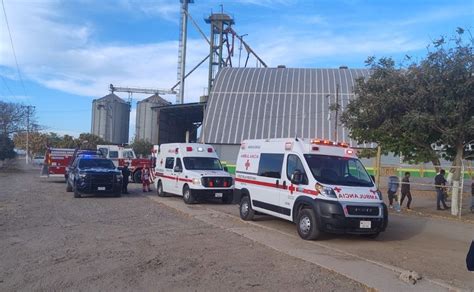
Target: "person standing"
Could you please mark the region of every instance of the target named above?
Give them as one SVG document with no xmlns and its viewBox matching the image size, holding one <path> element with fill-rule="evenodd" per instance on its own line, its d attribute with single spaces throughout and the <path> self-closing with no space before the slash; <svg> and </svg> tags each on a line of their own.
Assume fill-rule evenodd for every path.
<svg viewBox="0 0 474 292">
<path fill-rule="evenodd" d="M 401 207 L 406 196 L 408 199 L 407 206 L 407 210 L 411 210 L 410 206 L 412 201 L 412 197 L 410 189 L 410 182 L 409 180 L 410 176 L 410 172 L 405 172 L 405 175 L 403 179 L 402 178 L 401 191 L 401 201 L 400 203 Z"/>
<path fill-rule="evenodd" d="M 389 178 L 388 185 L 388 189 L 387 194 L 388 192 L 389 206 L 391 208 L 393 208 L 393 203 L 396 196 L 396 194 L 398 190 L 399 181 L 397 176 L 390 176 Z"/>
<path fill-rule="evenodd" d="M 144 166 L 142 170 L 141 179 L 142 180 L 143 192 L 151 192 L 150 185 L 151 176 L 150 175 L 150 169 L 146 166 Z"/>
<path fill-rule="evenodd" d="M 131 173 L 128 167 L 130 163 L 126 162 L 123 167 L 121 171 L 122 173 L 123 178 L 122 191 L 123 194 L 128 194 L 128 186 L 130 174 Z"/>
<path fill-rule="evenodd" d="M 445 210 L 449 207 L 446 204 L 444 194 L 444 189 L 447 181 L 444 177 L 445 173 L 445 169 L 441 169 L 439 174 L 435 176 L 435 185 L 437 196 L 437 210 Z M 445 209 L 440 209 L 440 203 L 442 203 L 444 208 Z"/>
</svg>

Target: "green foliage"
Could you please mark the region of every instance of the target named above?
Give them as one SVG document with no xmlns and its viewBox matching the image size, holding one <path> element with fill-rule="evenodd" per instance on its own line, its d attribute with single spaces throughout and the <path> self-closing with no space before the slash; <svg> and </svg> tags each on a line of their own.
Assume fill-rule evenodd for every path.
<svg viewBox="0 0 474 292">
<path fill-rule="evenodd" d="M 147 157 L 151 154 L 151 150 L 153 146 L 154 145 L 147 141 L 149 140 L 139 139 L 134 139 L 134 140 L 131 145 L 136 155 L 139 155 L 143 157 Z"/>
<path fill-rule="evenodd" d="M 427 56 L 418 62 L 412 62 L 406 66 L 396 67 L 394 59 L 369 57 L 366 62 L 373 72 L 367 80 L 361 79 L 357 80 L 355 92 L 358 97 L 348 105 L 341 119 L 345 126 L 351 129 L 351 136 L 360 143 L 377 142 L 383 150 L 402 154 L 407 161 L 420 162 L 432 161 L 436 164 L 441 156 L 453 160 L 456 154 L 463 151 L 467 143 L 474 140 L 474 63 L 472 38 L 466 39 L 463 34 L 464 30 L 458 29 L 457 33 L 448 44 L 445 37 L 433 42 L 433 48 L 429 48 Z M 434 151 L 432 145 L 445 146 L 444 152 Z"/>
<path fill-rule="evenodd" d="M 11 159 L 9 158 L 14 158 L 16 154 L 15 155 L 14 148 L 14 144 L 12 140 L 6 135 L 2 134 L 0 134 L 0 160 Z"/>
</svg>

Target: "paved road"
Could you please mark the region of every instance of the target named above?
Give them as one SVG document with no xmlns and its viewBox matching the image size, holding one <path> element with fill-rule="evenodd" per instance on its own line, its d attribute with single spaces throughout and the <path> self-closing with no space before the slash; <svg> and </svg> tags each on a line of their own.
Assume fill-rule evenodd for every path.
<svg viewBox="0 0 474 292">
<path fill-rule="evenodd" d="M 469 290 L 474 290 L 474 274 L 466 270 L 465 261 L 466 255 L 471 242 L 474 238 L 474 224 L 457 222 L 452 220 L 422 217 L 414 215 L 390 213 L 388 229 L 375 240 L 369 240 L 356 236 L 345 236 L 327 235 L 316 243 L 344 251 L 366 259 L 408 270 L 413 270 L 432 280 Z M 297 236 L 296 228 L 292 223 L 267 216 L 257 216 L 256 224 L 278 230 L 289 235 Z M 231 205 L 207 204 L 206 207 L 238 217 L 238 205 Z"/>
<path fill-rule="evenodd" d="M 122 291 L 165 291 L 174 290 L 213 291 L 259 290 L 310 291 L 365 291 L 365 286 L 338 274 L 306 261 L 282 253 L 249 239 L 176 211 L 154 200 L 156 195 L 146 196 L 138 190 L 137 184 L 132 186 L 133 193 L 122 198 L 104 197 L 90 197 L 74 199 L 71 193 L 65 193 L 65 183 L 60 179 L 39 179 L 37 170 L 0 173 L 0 291 L 63 290 Z"/>
</svg>

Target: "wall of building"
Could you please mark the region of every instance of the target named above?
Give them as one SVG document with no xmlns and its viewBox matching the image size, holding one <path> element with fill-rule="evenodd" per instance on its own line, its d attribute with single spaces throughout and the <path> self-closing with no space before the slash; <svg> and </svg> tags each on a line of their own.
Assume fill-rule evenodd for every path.
<svg viewBox="0 0 474 292">
<path fill-rule="evenodd" d="M 130 105 L 116 96 L 110 95 L 100 99 L 94 100 L 92 104 L 92 116 L 91 133 L 100 137 L 109 142 L 116 144 L 123 144 L 129 142 L 129 132 L 130 110 Z"/>
</svg>

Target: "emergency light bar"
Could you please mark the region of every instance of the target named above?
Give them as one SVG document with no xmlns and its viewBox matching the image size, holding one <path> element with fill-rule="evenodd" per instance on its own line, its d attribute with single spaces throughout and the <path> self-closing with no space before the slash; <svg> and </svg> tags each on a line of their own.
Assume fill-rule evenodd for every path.
<svg viewBox="0 0 474 292">
<path fill-rule="evenodd" d="M 315 139 L 311 139 L 311 144 L 325 145 L 332 146 L 336 146 L 346 148 L 350 147 L 349 146 L 347 143 L 341 142 L 336 142 L 328 140 Z"/>
</svg>

